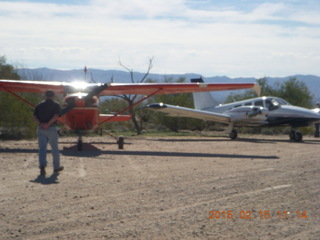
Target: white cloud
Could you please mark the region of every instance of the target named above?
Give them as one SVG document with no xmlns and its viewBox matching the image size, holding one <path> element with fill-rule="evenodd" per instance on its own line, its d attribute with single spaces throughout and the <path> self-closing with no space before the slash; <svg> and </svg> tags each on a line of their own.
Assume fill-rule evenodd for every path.
<svg viewBox="0 0 320 240">
<path fill-rule="evenodd" d="M 205 75 L 252 76 L 277 75 L 281 76 L 299 73 L 320 75 L 320 70 L 314 67 L 320 63 L 320 48 L 318 44 L 320 28 L 313 16 L 320 22 L 315 10 L 310 10 L 309 16 L 304 8 L 300 9 L 286 3 L 267 3 L 258 5 L 252 11 L 235 9 L 229 10 L 192 9 L 182 0 L 177 1 L 167 0 L 125 0 L 113 1 L 93 0 L 84 5 L 53 4 L 22 2 L 0 2 L 0 18 L 1 24 L 0 55 L 6 55 L 8 59 L 20 61 L 29 67 L 80 68 L 85 65 L 107 69 L 119 69 L 118 60 L 130 65 L 137 71 L 144 71 L 148 57 L 154 57 L 154 72 L 175 73 L 193 72 Z"/>
<path fill-rule="evenodd" d="M 107 9 L 115 15 L 122 16 L 129 16 L 133 17 L 134 16 L 138 17 L 142 16 L 151 18 L 157 16 L 165 16 L 174 15 L 184 10 L 184 6 L 183 1 L 179 0 L 174 1 L 166 0 L 133 0 L 129 1 L 127 0 L 111 1 L 97 0 L 93 0 L 92 3 L 106 10 Z"/>
</svg>

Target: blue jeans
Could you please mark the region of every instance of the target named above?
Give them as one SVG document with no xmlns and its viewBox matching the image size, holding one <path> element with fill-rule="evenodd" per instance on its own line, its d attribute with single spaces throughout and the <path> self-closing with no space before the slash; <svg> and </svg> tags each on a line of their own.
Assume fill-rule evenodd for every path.
<svg viewBox="0 0 320 240">
<path fill-rule="evenodd" d="M 39 127 L 37 129 L 38 141 L 39 147 L 39 151 L 38 155 L 39 159 L 39 167 L 46 167 L 47 165 L 47 161 L 46 157 L 47 153 L 47 147 L 48 141 L 50 144 L 52 153 L 53 161 L 53 168 L 57 170 L 60 166 L 60 155 L 58 147 L 58 136 L 59 138 L 58 132 L 56 127 L 54 126 L 55 127 L 50 127 L 45 130 L 44 130 Z"/>
</svg>

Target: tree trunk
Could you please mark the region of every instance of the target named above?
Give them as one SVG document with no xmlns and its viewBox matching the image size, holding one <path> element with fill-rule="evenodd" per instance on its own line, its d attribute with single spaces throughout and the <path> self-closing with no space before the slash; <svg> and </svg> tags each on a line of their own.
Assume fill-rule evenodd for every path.
<svg viewBox="0 0 320 240">
<path fill-rule="evenodd" d="M 133 121 L 134 127 L 135 129 L 137 134 L 140 135 L 141 133 L 141 129 L 138 122 L 136 118 L 136 116 L 134 112 L 135 111 L 130 111 L 132 115 L 131 117 L 132 123 Z"/>
</svg>

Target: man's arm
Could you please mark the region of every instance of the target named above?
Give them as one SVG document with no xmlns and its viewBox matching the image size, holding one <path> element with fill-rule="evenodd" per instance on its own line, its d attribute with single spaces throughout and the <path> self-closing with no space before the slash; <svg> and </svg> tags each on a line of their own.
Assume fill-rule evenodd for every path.
<svg viewBox="0 0 320 240">
<path fill-rule="evenodd" d="M 33 119 L 39 126 L 41 123 L 37 117 L 38 116 L 33 115 Z"/>
<path fill-rule="evenodd" d="M 59 117 L 59 114 L 55 114 L 50 120 L 48 123 L 40 123 L 40 127 L 45 130 L 46 129 L 53 123 L 56 122 Z"/>
</svg>

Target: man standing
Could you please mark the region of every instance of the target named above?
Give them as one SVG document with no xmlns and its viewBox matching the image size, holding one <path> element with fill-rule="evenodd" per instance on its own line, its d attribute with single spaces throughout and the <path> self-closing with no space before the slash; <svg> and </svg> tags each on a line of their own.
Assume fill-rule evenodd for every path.
<svg viewBox="0 0 320 240">
<path fill-rule="evenodd" d="M 53 100 L 54 96 L 54 91 L 48 90 L 45 94 L 46 99 L 37 105 L 34 110 L 33 116 L 34 120 L 38 123 L 37 131 L 39 147 L 39 154 L 38 152 L 39 161 L 40 175 L 46 175 L 47 158 L 46 160 L 47 146 L 48 142 L 50 143 L 52 152 L 54 173 L 58 173 L 63 170 L 63 166 L 60 166 L 60 155 L 58 147 L 58 141 L 57 120 L 61 113 L 61 109 L 59 104 Z"/>
</svg>

